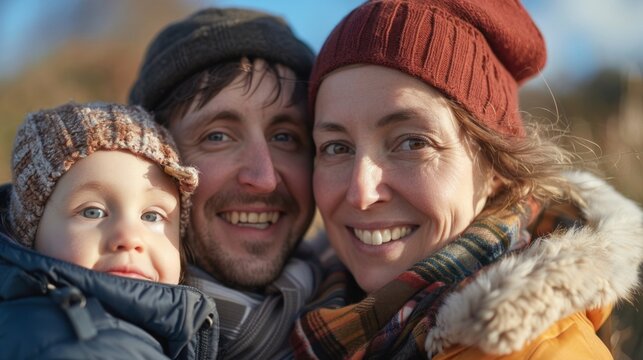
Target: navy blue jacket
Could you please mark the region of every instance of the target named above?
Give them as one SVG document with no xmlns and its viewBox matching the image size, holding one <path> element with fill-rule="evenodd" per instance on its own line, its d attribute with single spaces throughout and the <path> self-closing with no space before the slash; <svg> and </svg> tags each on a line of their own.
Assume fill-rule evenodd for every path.
<svg viewBox="0 0 643 360">
<path fill-rule="evenodd" d="M 218 319 L 214 302 L 195 288 L 169 285 L 99 273 L 70 263 L 45 256 L 16 244 L 9 239 L 0 225 L 0 359 L 212 359 L 216 358 L 219 334 Z M 0 213 L 6 208 L 8 187 L 4 186 L 0 188 Z"/>
</svg>

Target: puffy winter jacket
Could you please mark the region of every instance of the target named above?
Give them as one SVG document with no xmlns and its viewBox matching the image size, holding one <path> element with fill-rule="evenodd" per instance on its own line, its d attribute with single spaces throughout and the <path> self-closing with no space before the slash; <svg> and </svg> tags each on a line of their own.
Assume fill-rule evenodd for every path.
<svg viewBox="0 0 643 360">
<path fill-rule="evenodd" d="M 185 286 L 175 286 L 134 279 L 119 277 L 97 272 L 42 255 L 17 244 L 0 232 L 0 359 L 216 359 L 219 333 L 218 319 L 214 302 L 196 289 Z"/>
</svg>

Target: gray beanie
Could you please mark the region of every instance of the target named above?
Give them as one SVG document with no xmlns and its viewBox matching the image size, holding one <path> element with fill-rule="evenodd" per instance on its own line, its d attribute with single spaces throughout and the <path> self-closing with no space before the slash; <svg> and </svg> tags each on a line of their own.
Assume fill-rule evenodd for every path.
<svg viewBox="0 0 643 360">
<path fill-rule="evenodd" d="M 58 181 L 76 162 L 100 150 L 124 150 L 145 158 L 161 166 L 164 172 L 176 180 L 181 197 L 181 235 L 185 234 L 189 220 L 190 196 L 197 186 L 199 176 L 195 168 L 179 165 L 179 157 L 172 139 L 168 131 L 156 123 L 148 113 L 140 107 L 105 103 L 96 103 L 84 104 L 68 103 L 56 108 L 34 112 L 28 115 L 16 134 L 12 158 L 12 187 L 8 218 L 13 231 L 19 243 L 28 247 L 33 247 L 38 225 L 46 204 Z"/>
<path fill-rule="evenodd" d="M 219 63 L 238 60 L 244 57 L 254 57 L 276 62 L 286 66 L 293 70 L 299 79 L 308 80 L 314 59 L 314 54 L 310 48 L 295 36 L 289 26 L 283 19 L 260 11 L 230 8 L 209 8 L 197 12 L 181 21 L 171 24 L 161 31 L 149 46 L 138 77 L 131 90 L 129 97 L 129 103 L 140 105 L 147 109 L 154 109 L 176 87 L 191 76 Z"/>
</svg>

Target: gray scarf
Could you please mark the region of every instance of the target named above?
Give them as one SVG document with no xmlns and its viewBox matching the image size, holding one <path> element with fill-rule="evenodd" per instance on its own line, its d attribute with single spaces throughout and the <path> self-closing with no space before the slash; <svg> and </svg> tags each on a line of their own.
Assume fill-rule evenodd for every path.
<svg viewBox="0 0 643 360">
<path fill-rule="evenodd" d="M 269 359 L 292 358 L 292 351 L 288 339 L 293 325 L 304 305 L 311 299 L 321 280 L 322 272 L 320 262 L 309 252 L 298 251 L 288 262 L 279 278 L 267 287 L 263 293 L 257 293 L 229 288 L 199 268 L 190 265 L 188 272 L 188 282 L 213 298 L 216 303 L 220 321 L 220 350 L 219 357 L 223 359 Z"/>
</svg>

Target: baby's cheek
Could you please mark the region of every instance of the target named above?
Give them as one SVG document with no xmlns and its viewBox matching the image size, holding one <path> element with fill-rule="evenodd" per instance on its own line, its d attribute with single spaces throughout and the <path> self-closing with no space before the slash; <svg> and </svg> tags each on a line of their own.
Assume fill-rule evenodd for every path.
<svg viewBox="0 0 643 360">
<path fill-rule="evenodd" d="M 172 284 L 178 284 L 181 272 L 181 263 L 179 250 L 173 245 L 162 250 L 161 251 L 155 264 L 160 277 L 160 282 Z"/>
<path fill-rule="evenodd" d="M 146 223 L 148 228 L 152 233 L 157 234 L 161 234 L 165 236 L 169 235 L 168 231 L 171 231 L 171 229 L 166 222 L 162 221 L 159 221 L 155 222 L 148 222 Z"/>
</svg>

